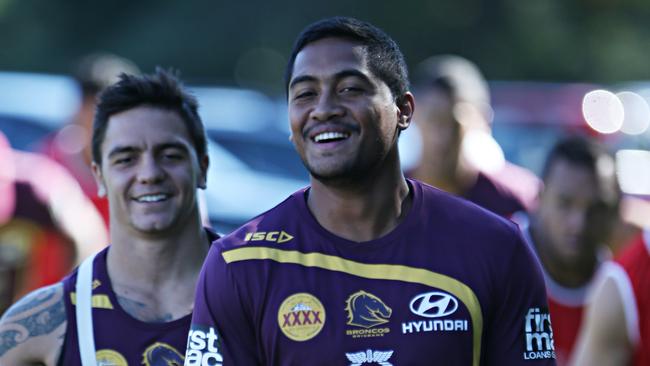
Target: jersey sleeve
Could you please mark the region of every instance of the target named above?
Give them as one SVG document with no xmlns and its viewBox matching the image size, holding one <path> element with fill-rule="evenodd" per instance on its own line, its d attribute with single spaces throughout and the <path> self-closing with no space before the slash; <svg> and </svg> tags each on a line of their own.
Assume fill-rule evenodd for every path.
<svg viewBox="0 0 650 366">
<path fill-rule="evenodd" d="M 257 349 L 255 332 L 251 322 L 247 306 L 228 266 L 221 255 L 221 248 L 217 243 L 212 246 L 201 271 L 197 285 L 192 322 L 188 337 L 187 349 L 184 366 L 215 365 L 257 365 L 261 364 L 257 356 Z"/>
<path fill-rule="evenodd" d="M 524 243 L 523 238 L 519 234 L 511 257 L 495 285 L 493 301 L 494 306 L 487 321 L 486 328 L 484 354 L 484 364 L 492 366 L 503 365 L 542 365 L 546 366 L 555 365 L 555 357 L 552 328 L 545 288 L 539 262 L 530 248 Z"/>
</svg>

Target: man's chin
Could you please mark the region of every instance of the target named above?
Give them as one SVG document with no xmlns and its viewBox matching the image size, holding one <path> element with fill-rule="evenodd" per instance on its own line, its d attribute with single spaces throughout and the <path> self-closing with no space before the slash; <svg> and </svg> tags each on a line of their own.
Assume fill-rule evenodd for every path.
<svg viewBox="0 0 650 366">
<path fill-rule="evenodd" d="M 171 222 L 159 221 L 141 223 L 134 225 L 135 229 L 142 234 L 155 235 L 165 234 L 171 231 L 172 227 Z"/>
</svg>

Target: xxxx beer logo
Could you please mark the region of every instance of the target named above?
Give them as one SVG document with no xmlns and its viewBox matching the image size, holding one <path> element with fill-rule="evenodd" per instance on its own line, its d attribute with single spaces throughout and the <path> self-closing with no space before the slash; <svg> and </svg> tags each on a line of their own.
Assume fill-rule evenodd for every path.
<svg viewBox="0 0 650 366">
<path fill-rule="evenodd" d="M 278 314 L 278 323 L 284 335 L 295 341 L 305 341 L 314 338 L 323 328 L 326 318 L 325 310 L 322 304 L 317 298 L 310 294 L 306 293 L 297 293 L 286 298 L 279 307 Z"/>
<path fill-rule="evenodd" d="M 128 362 L 126 360 L 123 355 L 116 351 L 109 349 L 104 349 L 96 351 L 96 357 L 97 365 L 100 366 L 108 365 L 115 366 L 128 366 Z"/>
</svg>

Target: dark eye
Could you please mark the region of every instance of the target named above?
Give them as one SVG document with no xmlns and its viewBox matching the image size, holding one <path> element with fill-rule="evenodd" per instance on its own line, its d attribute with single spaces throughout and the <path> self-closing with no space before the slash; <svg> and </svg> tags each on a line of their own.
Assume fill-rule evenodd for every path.
<svg viewBox="0 0 650 366">
<path fill-rule="evenodd" d="M 364 89 L 360 87 L 356 86 L 346 86 L 340 89 L 340 93 L 345 94 L 353 94 L 351 95 L 363 93 Z"/>
<path fill-rule="evenodd" d="M 184 157 L 184 155 L 182 153 L 173 151 L 171 151 L 163 153 L 163 158 L 167 160 L 174 161 L 182 160 Z"/>
<path fill-rule="evenodd" d="M 125 157 L 120 157 L 114 160 L 113 163 L 113 164 L 118 165 L 125 165 L 131 163 L 133 160 L 133 158 L 129 156 Z"/>
<path fill-rule="evenodd" d="M 302 91 L 295 94 L 294 99 L 295 100 L 305 99 L 316 95 L 316 93 L 308 90 L 309 91 Z"/>
</svg>

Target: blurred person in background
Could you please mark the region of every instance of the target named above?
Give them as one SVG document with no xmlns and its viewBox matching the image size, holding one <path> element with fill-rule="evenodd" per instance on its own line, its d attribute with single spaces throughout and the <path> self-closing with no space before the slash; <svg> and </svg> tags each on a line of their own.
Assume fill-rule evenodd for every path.
<svg viewBox="0 0 650 366">
<path fill-rule="evenodd" d="M 92 204 L 83 193 L 73 177 L 60 165 L 48 158 L 39 154 L 12 149 L 6 137 L 0 131 L 0 313 L 4 312 L 11 303 L 31 290 L 57 282 L 74 267 L 75 262 L 102 248 L 107 239 L 107 233 L 102 219 Z"/>
<path fill-rule="evenodd" d="M 620 198 L 613 157 L 607 153 L 603 146 L 592 140 L 580 137 L 568 137 L 557 142 L 547 156 L 542 175 L 544 186 L 540 194 L 539 205 L 531 214 L 529 219 L 524 215 L 515 214 L 515 221 L 519 222 L 525 238 L 537 253 L 542 266 L 546 284 L 558 366 L 566 365 L 573 349 L 579 330 L 588 292 L 593 285 L 596 274 L 602 263 L 611 256 L 606 243 L 616 222 Z"/>
<path fill-rule="evenodd" d="M 615 366 L 622 365 L 645 366 L 650 365 L 650 231 L 647 227 L 631 244 L 627 246 L 616 256 L 615 260 L 605 263 L 590 299 L 572 362 L 572 366 Z"/>
<path fill-rule="evenodd" d="M 492 110 L 488 85 L 478 68 L 470 61 L 455 55 L 442 55 L 430 57 L 415 67 L 413 78 L 417 106 L 414 119 L 422 140 L 422 149 L 419 163 L 406 174 L 411 177 L 467 199 L 502 216 L 509 217 L 515 212 L 533 209 L 541 181 L 531 172 L 505 161 L 502 150 L 491 135 Z"/>
<path fill-rule="evenodd" d="M 108 226 L 108 203 L 105 197 L 100 197 L 97 193 L 97 186 L 91 172 L 91 139 L 93 119 L 98 96 L 101 91 L 118 80 L 120 73 L 139 74 L 137 66 L 129 60 L 109 53 L 95 53 L 83 57 L 77 64 L 73 72 L 73 76 L 81 89 L 81 98 L 79 107 L 72 120 L 45 140 L 42 148 L 42 152 L 65 167 L 75 178 L 85 193 L 92 201 Z"/>
<path fill-rule="evenodd" d="M 123 74 L 117 83 L 107 88 L 100 97 L 93 129 L 92 148 L 92 169 L 100 191 L 108 197 L 110 217 L 110 246 L 85 260 L 78 269 L 59 283 L 34 291 L 13 305 L 0 320 L 0 365 L 24 366 L 29 365 L 182 365 L 191 317 L 196 280 L 210 243 L 219 236 L 202 227 L 196 196 L 198 188 L 205 189 L 208 164 L 207 143 L 204 128 L 198 113 L 198 103 L 171 73 L 158 69 L 154 75 L 138 76 Z"/>
</svg>

